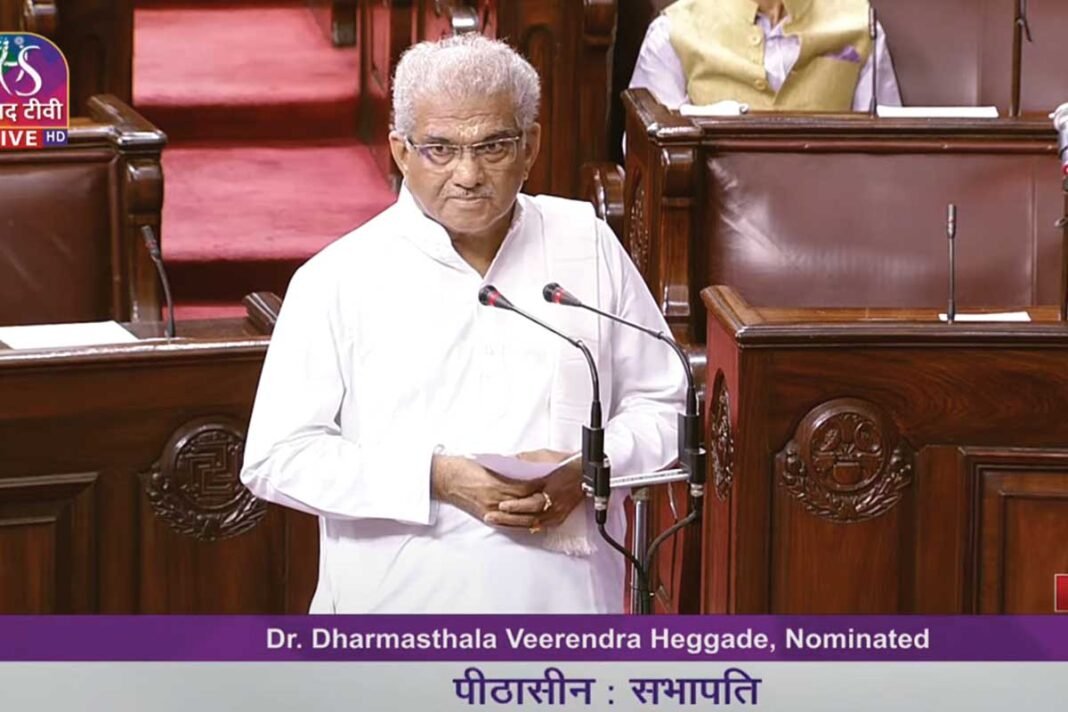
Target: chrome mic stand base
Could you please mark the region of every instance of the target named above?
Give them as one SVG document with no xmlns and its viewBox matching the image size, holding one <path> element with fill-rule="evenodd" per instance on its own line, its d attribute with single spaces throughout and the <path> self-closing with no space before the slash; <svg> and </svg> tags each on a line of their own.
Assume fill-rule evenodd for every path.
<svg viewBox="0 0 1068 712">
<path fill-rule="evenodd" d="M 638 562 L 646 562 L 649 549 L 649 527 L 652 486 L 685 481 L 689 479 L 688 473 L 682 467 L 668 470 L 614 477 L 611 482 L 611 489 L 631 488 L 631 497 L 634 504 L 634 513 L 631 543 L 631 553 Z M 652 580 L 652 572 L 641 572 L 632 562 L 631 567 L 631 581 L 630 610 L 633 615 L 643 615 L 652 613 L 653 591 L 643 591 L 638 582 L 644 579 L 648 581 Z"/>
<path fill-rule="evenodd" d="M 647 555 L 649 538 L 648 531 L 650 496 L 650 490 L 648 486 L 643 486 L 632 489 L 631 496 L 634 506 L 634 517 L 632 534 L 631 549 L 634 556 L 638 561 L 644 561 Z M 636 567 L 631 566 L 630 609 L 632 615 L 643 614 L 650 612 L 652 602 L 644 598 L 654 596 L 652 591 L 643 591 L 638 584 L 640 575 Z"/>
</svg>

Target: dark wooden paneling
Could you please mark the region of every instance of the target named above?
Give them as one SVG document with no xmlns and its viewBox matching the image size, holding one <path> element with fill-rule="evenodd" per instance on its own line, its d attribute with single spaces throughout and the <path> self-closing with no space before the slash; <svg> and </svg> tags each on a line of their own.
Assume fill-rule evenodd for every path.
<svg viewBox="0 0 1068 712">
<path fill-rule="evenodd" d="M 945 205 L 952 200 L 961 206 L 958 251 L 958 305 L 1012 307 L 1055 302 L 1059 296 L 1061 234 L 1053 226 L 1062 209 L 1053 131 L 1047 121 L 913 122 L 813 116 L 748 117 L 740 120 L 687 120 L 667 111 L 641 91 L 628 94 L 629 124 L 622 239 L 679 338 L 700 345 L 705 325 L 692 318 L 698 286 L 731 283 L 759 304 L 839 306 L 942 306 L 946 296 Z M 928 504 L 909 489 L 897 513 L 884 515 L 879 526 L 857 525 L 857 548 L 838 557 L 853 570 L 872 576 L 877 565 L 888 567 L 875 590 L 865 586 L 863 577 L 826 589 L 813 588 L 821 575 L 802 566 L 801 552 L 838 547 L 836 528 L 803 525 L 781 541 L 739 523 L 740 532 L 723 533 L 722 522 L 767 522 L 768 502 L 775 501 L 776 526 L 789 528 L 805 521 L 792 501 L 773 497 L 767 479 L 737 483 L 730 506 L 710 500 L 708 521 L 725 548 L 703 552 L 705 610 L 743 611 L 964 611 L 962 531 L 931 522 Z M 758 434 L 742 426 L 736 465 L 740 472 L 768 473 L 803 415 L 816 404 L 856 392 L 803 391 L 827 385 L 823 362 L 802 373 L 805 359 L 791 354 L 789 367 L 767 359 L 749 358 L 727 382 L 728 391 L 749 394 L 737 405 L 739 423 L 765 419 L 771 401 L 793 409 Z M 907 383 L 900 394 L 888 383 L 881 394 L 895 404 L 903 397 L 922 404 L 914 412 L 938 425 L 961 412 L 934 413 L 900 369 L 917 354 L 896 350 L 875 363 L 842 359 L 842 372 L 895 373 Z M 1018 380 L 1021 400 L 1053 419 L 1056 392 L 1034 387 L 1026 371 L 1040 361 L 1020 369 L 1010 362 L 998 362 L 1001 377 Z M 987 430 L 960 444 L 1005 444 L 994 439 L 998 428 L 1016 426 L 1011 420 L 990 419 Z M 910 538 L 938 539 L 937 562 L 915 559 Z M 976 370 L 963 359 L 931 370 L 949 383 Z M 966 412 L 1007 412 L 997 388 Z M 944 445 L 932 432 L 928 440 L 906 436 L 922 464 L 928 447 Z M 709 350 L 710 378 L 731 358 L 727 352 Z M 1022 434 L 1013 446 L 1050 446 L 1038 428 L 1030 444 Z M 952 589 L 934 581 L 940 567 L 959 579 Z M 769 380 L 782 387 L 788 399 L 761 391 Z M 942 494 L 959 483 L 944 479 L 932 484 Z M 777 446 L 771 451 L 762 440 L 770 431 Z M 1035 416 L 1033 411 L 1016 411 L 1017 420 Z M 932 453 L 931 462 L 944 463 L 944 456 Z M 1040 368 L 1056 368 L 1056 358 Z"/>
<path fill-rule="evenodd" d="M 4 582 L 9 582 L 0 592 L 0 609 L 13 614 L 40 614 L 51 613 L 56 610 L 56 571 L 55 552 L 56 548 L 54 518 L 37 514 L 28 516 L 23 511 L 22 516 L 0 521 L 0 554 L 3 558 Z"/>
<path fill-rule="evenodd" d="M 20 29 L 21 11 L 23 4 L 20 0 L 0 0 L 0 30 L 5 31 L 10 31 Z"/>
<path fill-rule="evenodd" d="M 1052 613 L 1053 575 L 1068 568 L 1068 450 L 1068 424 L 1059 414 L 1068 411 L 1068 329 L 1052 309 L 1037 310 L 1035 324 L 944 325 L 932 310 L 752 309 L 729 290 L 707 289 L 708 323 L 710 378 L 720 379 L 737 406 L 736 420 L 731 420 L 733 467 L 727 486 L 711 455 L 702 579 L 704 612 L 790 613 Z M 709 452 L 722 450 L 722 428 L 709 427 Z M 716 386 L 706 401 L 714 424 Z"/>
<path fill-rule="evenodd" d="M 132 102 L 133 18 L 133 0 L 56 0 L 56 30 L 53 38 L 68 60 L 71 82 L 71 112 L 77 114 L 88 112 L 88 98 L 100 94 L 111 94 L 127 104 Z"/>
<path fill-rule="evenodd" d="M 285 581 L 285 511 L 276 507 L 257 526 L 255 532 L 209 543 L 175 531 L 156 516 L 147 501 L 142 496 L 140 510 L 139 610 L 146 613 L 214 613 L 287 612 Z M 309 599 L 292 612 L 306 612 Z M 226 574 L 237 563 L 241 575 Z"/>
<path fill-rule="evenodd" d="M 968 600 L 971 544 L 972 484 L 959 462 L 960 449 L 952 446 L 933 446 L 922 449 L 917 459 L 917 470 L 923 474 L 916 479 L 914 499 L 916 510 L 916 547 L 924 554 L 917 559 L 915 582 L 912 600 L 917 601 L 916 613 L 947 614 L 970 609 Z"/>
<path fill-rule="evenodd" d="M 160 158 L 165 136 L 116 98 L 103 96 L 90 101 L 90 118 L 77 120 L 69 133 L 69 145 L 41 150 L 0 152 L 0 211 L 6 222 L 0 236 L 0 269 L 6 276 L 0 284 L 0 325 L 117 319 L 136 321 L 159 318 L 161 298 L 158 278 L 139 232 L 143 225 L 151 226 L 158 236 L 163 192 Z"/>
<path fill-rule="evenodd" d="M 1054 609 L 1054 575 L 1068 572 L 1068 497 L 1068 451 L 1046 453 L 1013 450 L 971 449 L 964 451 L 961 468 L 973 482 L 976 509 L 975 536 L 976 547 L 971 585 L 973 610 L 978 613 L 1019 614 L 1046 614 Z"/>
<path fill-rule="evenodd" d="M 936 238 L 945 232 L 946 205 L 958 204 L 957 296 L 959 308 L 1055 304 L 1059 292 L 1061 231 L 1053 226 L 1063 211 L 1063 195 L 1056 179 L 1058 162 L 1040 143 L 1031 155 L 947 151 L 935 154 L 903 149 L 874 158 L 861 150 L 792 152 L 728 151 L 710 156 L 705 166 L 707 193 L 713 200 L 701 232 L 708 250 L 704 278 L 706 284 L 732 284 L 744 289 L 748 299 L 755 304 L 934 307 L 946 302 L 949 269 L 945 242 Z M 827 199 L 833 195 L 848 197 L 831 210 Z"/>
<path fill-rule="evenodd" d="M 92 611 L 95 606 L 96 532 L 98 524 L 95 502 L 97 473 L 52 474 L 9 478 L 0 473 L 0 579 L 0 611 L 7 613 L 80 613 Z"/>
<path fill-rule="evenodd" d="M 307 609 L 318 571 L 316 519 L 254 500 L 239 481 L 244 435 L 267 343 L 249 322 L 236 320 L 178 326 L 190 339 L 166 345 L 151 342 L 104 348 L 37 353 L 0 352 L 0 450 L 5 455 L 0 480 L 0 541 L 5 572 L 0 590 L 0 611 L 35 610 L 58 612 L 157 613 L 304 613 Z M 134 327 L 143 336 L 157 333 L 158 323 Z M 93 472 L 92 477 L 52 475 L 58 472 Z"/>
<path fill-rule="evenodd" d="M 627 129 L 628 143 L 624 189 L 623 242 L 636 266 L 643 275 L 653 295 L 663 307 L 664 314 L 676 335 L 692 343 L 690 313 L 699 313 L 697 293 L 690 290 L 690 284 L 707 284 L 702 277 L 692 282 L 691 275 L 702 261 L 699 243 L 690 239 L 697 226 L 701 171 L 696 171 L 701 133 L 699 127 L 663 108 L 644 90 L 637 97 L 627 94 L 628 118 Z M 654 125 L 673 137 L 670 141 L 661 142 L 647 136 L 647 127 Z"/>
<path fill-rule="evenodd" d="M 54 40 L 56 33 L 57 0 L 0 0 L 0 31 L 23 31 L 36 33 Z"/>
<path fill-rule="evenodd" d="M 540 2 L 499 2 L 497 31 L 499 38 L 505 40 L 523 54 L 537 70 L 542 81 L 542 153 L 532 171 L 525 190 L 531 194 L 548 193 L 572 197 L 579 196 L 581 166 L 587 162 L 602 160 L 608 156 L 609 56 L 616 19 L 616 0 L 593 0 L 583 3 L 546 0 Z"/>
<path fill-rule="evenodd" d="M 623 241 L 677 334 L 700 344 L 704 326 L 698 301 L 699 288 L 709 284 L 729 284 L 743 290 L 755 303 L 839 306 L 931 306 L 944 300 L 947 269 L 944 256 L 945 207 L 951 201 L 961 205 L 958 274 L 962 306 L 1050 304 L 1058 295 L 1060 234 L 1053 224 L 1062 213 L 1055 134 L 1049 121 L 900 121 L 805 115 L 691 121 L 666 110 L 645 90 L 628 91 L 628 151 L 624 190 Z"/>
<path fill-rule="evenodd" d="M 391 125 L 392 79 L 396 64 L 402 53 L 412 42 L 413 5 L 411 0 L 369 0 L 361 6 L 361 55 L 360 132 L 363 139 L 370 147 L 378 167 L 398 188 L 402 179 L 389 150 L 388 135 Z"/>
</svg>

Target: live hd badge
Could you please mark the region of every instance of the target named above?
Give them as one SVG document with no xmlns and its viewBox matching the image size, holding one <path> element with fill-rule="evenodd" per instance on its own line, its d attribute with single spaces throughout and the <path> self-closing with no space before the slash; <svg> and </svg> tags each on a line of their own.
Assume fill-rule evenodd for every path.
<svg viewBox="0 0 1068 712">
<path fill-rule="evenodd" d="M 22 150 L 67 145 L 69 122 L 69 69 L 65 58 L 57 46 L 50 40 L 37 34 L 21 32 L 0 32 L 0 150 Z"/>
</svg>

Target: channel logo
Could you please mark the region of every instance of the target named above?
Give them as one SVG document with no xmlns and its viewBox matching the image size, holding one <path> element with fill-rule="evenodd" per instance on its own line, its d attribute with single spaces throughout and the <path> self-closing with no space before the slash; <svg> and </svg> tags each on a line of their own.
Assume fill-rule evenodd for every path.
<svg viewBox="0 0 1068 712">
<path fill-rule="evenodd" d="M 0 34 L 0 150 L 22 150 L 67 145 L 69 133 L 69 71 L 65 57 L 56 45 L 45 37 L 31 33 L 9 32 Z"/>
</svg>

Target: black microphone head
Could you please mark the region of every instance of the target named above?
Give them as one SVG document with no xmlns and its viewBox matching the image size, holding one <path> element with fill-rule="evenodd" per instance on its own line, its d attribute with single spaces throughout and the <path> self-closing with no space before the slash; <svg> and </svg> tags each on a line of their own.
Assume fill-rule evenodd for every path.
<svg viewBox="0 0 1068 712">
<path fill-rule="evenodd" d="M 582 306 L 582 302 L 577 298 L 557 283 L 553 282 L 545 285 L 542 293 L 545 300 L 549 302 L 569 306 Z"/>
<path fill-rule="evenodd" d="M 485 285 L 479 290 L 478 297 L 480 303 L 486 306 L 508 309 L 514 308 L 510 301 L 506 298 L 492 285 Z"/>
</svg>

